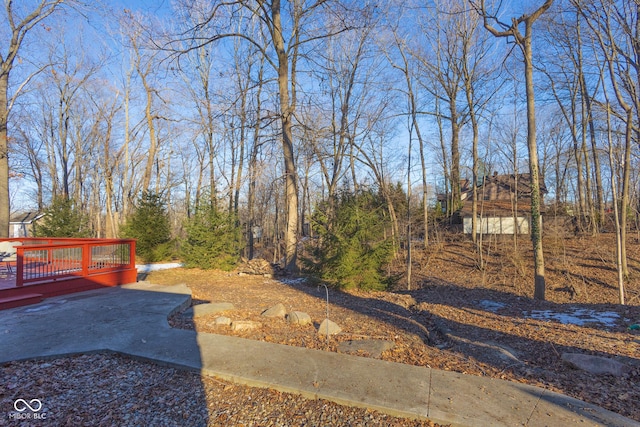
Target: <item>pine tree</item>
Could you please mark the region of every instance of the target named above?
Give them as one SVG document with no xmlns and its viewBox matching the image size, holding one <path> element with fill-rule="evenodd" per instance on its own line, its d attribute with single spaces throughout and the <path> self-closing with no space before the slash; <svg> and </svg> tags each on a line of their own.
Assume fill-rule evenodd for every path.
<svg viewBox="0 0 640 427">
<path fill-rule="evenodd" d="M 34 235 L 38 237 L 58 237 L 81 238 L 90 236 L 90 231 L 86 215 L 75 206 L 73 200 L 60 196 L 54 198 L 48 208 L 44 209 L 44 216 L 39 223 L 34 224 Z"/>
<path fill-rule="evenodd" d="M 156 262 L 170 257 L 171 253 L 171 234 L 169 218 L 165 203 L 161 196 L 152 192 L 143 192 L 136 205 L 134 212 L 123 227 L 121 231 L 122 238 L 133 238 L 137 240 L 136 247 L 136 255 L 141 258 L 144 262 Z"/>
<path fill-rule="evenodd" d="M 182 258 L 185 267 L 192 268 L 231 270 L 237 265 L 243 245 L 242 234 L 235 215 L 219 212 L 213 207 L 209 205 L 197 209 L 194 215 L 189 219 L 185 225 L 187 236 L 181 247 Z"/>
<path fill-rule="evenodd" d="M 335 213 L 332 220 L 325 215 L 326 210 L 322 206 L 317 209 L 312 219 L 315 231 L 319 237 L 319 244 L 314 252 L 316 263 L 312 266 L 322 279 L 342 288 L 357 288 L 371 290 L 381 290 L 386 288 L 389 282 L 382 269 L 391 261 L 393 254 L 393 244 L 391 239 L 386 238 L 385 229 L 390 227 L 389 220 L 385 213 L 384 202 L 380 195 L 365 191 L 357 194 L 345 193 L 338 196 L 335 202 Z M 305 260 L 309 266 L 309 260 Z"/>
</svg>

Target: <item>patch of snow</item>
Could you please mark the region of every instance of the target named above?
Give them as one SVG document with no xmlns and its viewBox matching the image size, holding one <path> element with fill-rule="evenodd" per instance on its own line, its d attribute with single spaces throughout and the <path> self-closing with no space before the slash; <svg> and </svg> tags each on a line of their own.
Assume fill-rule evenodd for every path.
<svg viewBox="0 0 640 427">
<path fill-rule="evenodd" d="M 488 300 L 482 300 L 479 302 L 479 306 L 484 309 L 488 311 L 494 312 L 494 313 L 503 308 L 507 305 L 506 304 L 499 302 Z"/>
<path fill-rule="evenodd" d="M 24 312 L 27 313 L 36 312 L 48 309 L 53 307 L 57 304 L 63 304 L 67 302 L 66 300 L 62 299 L 63 300 L 53 301 L 49 304 L 42 304 L 32 307 L 25 309 Z"/>
<path fill-rule="evenodd" d="M 605 325 L 607 327 L 614 327 L 620 318 L 619 314 L 614 312 L 599 312 L 594 310 L 578 308 L 576 308 L 568 312 L 557 312 L 550 310 L 534 310 L 529 314 L 526 312 L 522 313 L 528 317 L 539 320 L 544 320 L 548 321 L 553 320 L 565 324 L 571 324 L 579 326 L 583 326 L 588 323 L 597 323 Z"/>
<path fill-rule="evenodd" d="M 164 263 L 162 264 L 139 264 L 141 265 L 136 264 L 136 266 L 138 273 L 149 273 L 149 272 L 162 270 L 182 267 L 182 263 Z"/>
<path fill-rule="evenodd" d="M 282 283 L 290 285 L 302 284 L 306 282 L 308 280 L 305 278 L 282 278 L 278 280 Z"/>
<path fill-rule="evenodd" d="M 48 309 L 54 306 L 50 305 L 40 305 L 40 306 L 33 308 L 29 308 L 24 310 L 25 314 L 26 313 L 36 312 Z"/>
</svg>

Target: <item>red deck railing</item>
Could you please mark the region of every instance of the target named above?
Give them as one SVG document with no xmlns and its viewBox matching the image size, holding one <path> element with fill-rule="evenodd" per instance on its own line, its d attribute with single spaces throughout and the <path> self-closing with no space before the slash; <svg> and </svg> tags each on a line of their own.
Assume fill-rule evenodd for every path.
<svg viewBox="0 0 640 427">
<path fill-rule="evenodd" d="M 135 265 L 135 239 L 80 239 L 58 238 L 19 238 L 10 240 L 21 240 L 22 245 L 16 247 L 17 256 L 16 269 L 16 287 L 41 283 L 47 283 L 63 281 L 79 281 L 104 286 L 113 286 L 136 281 L 137 273 Z"/>
</svg>

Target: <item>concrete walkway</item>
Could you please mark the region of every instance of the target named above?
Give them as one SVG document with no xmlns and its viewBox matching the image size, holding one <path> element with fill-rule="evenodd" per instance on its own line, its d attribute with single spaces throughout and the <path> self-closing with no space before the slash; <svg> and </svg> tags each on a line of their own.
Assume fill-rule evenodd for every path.
<svg viewBox="0 0 640 427">
<path fill-rule="evenodd" d="M 321 398 L 343 404 L 370 408 L 401 417 L 427 418 L 435 422 L 457 426 L 610 426 L 640 426 L 639 423 L 593 405 L 539 388 L 511 382 L 389 362 L 360 357 L 170 328 L 166 318 L 172 313 L 190 305 L 190 292 L 186 286 L 163 287 L 144 283 L 139 283 L 49 299 L 38 305 L 0 311 L 0 362 L 102 351 L 112 351 L 155 362 L 194 370 L 223 379 L 246 385 L 264 387 L 301 394 L 309 398 Z"/>
</svg>

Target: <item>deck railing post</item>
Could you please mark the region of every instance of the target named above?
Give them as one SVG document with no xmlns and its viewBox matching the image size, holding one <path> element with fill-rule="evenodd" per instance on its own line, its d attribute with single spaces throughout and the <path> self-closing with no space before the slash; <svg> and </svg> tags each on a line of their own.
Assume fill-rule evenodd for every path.
<svg viewBox="0 0 640 427">
<path fill-rule="evenodd" d="M 89 243 L 86 243 L 81 245 L 82 251 L 82 276 L 84 277 L 88 277 L 89 273 L 89 269 L 91 253 L 91 248 Z"/>
<path fill-rule="evenodd" d="M 136 241 L 137 240 L 133 239 L 129 241 L 129 263 L 128 267 L 131 268 L 135 268 L 135 263 L 136 245 Z"/>
<path fill-rule="evenodd" d="M 23 260 L 24 254 L 24 249 L 18 246 L 16 249 L 16 254 L 17 258 L 16 263 L 16 287 L 22 287 L 24 283 L 24 276 L 23 278 L 24 266 Z"/>
</svg>

